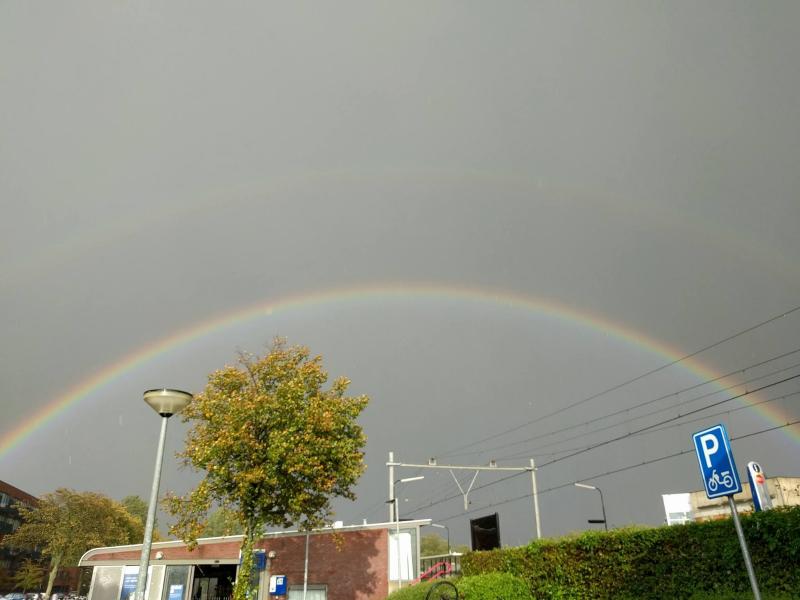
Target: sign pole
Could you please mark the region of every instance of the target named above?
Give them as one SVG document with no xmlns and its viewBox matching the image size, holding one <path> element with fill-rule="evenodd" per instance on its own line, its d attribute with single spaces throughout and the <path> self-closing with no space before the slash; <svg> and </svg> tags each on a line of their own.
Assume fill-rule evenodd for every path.
<svg viewBox="0 0 800 600">
<path fill-rule="evenodd" d="M 761 600 L 761 597 L 747 545 L 740 522 L 733 495 L 727 495 L 732 517 L 740 544 L 743 557 L 753 593 L 755 600 Z"/>
</svg>

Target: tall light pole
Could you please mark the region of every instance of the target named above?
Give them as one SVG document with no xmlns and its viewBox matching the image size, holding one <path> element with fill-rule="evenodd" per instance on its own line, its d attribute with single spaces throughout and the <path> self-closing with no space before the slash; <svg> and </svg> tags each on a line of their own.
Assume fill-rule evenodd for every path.
<svg viewBox="0 0 800 600">
<path fill-rule="evenodd" d="M 398 588 L 402 588 L 402 567 L 401 556 L 400 533 L 400 522 L 398 498 L 396 492 L 396 485 L 400 483 L 405 483 L 424 479 L 424 476 L 416 476 L 414 477 L 405 478 L 394 480 L 392 482 L 392 491 L 395 492 L 394 495 L 388 502 L 394 504 L 394 512 L 396 527 L 396 537 L 397 559 L 398 573 L 397 571 L 398 581 Z"/>
<path fill-rule="evenodd" d="M 596 490 L 600 495 L 602 512 L 603 516 L 602 522 L 604 525 L 605 531 L 608 531 L 608 526 L 607 522 L 603 496 L 602 491 L 597 487 L 592 485 L 580 483 L 574 483 L 575 486 L 581 488 L 593 490 Z M 598 521 L 594 519 L 590 519 L 588 523 L 597 523 Z"/>
<path fill-rule="evenodd" d="M 146 522 L 135 595 L 135 600 L 144 600 L 144 594 L 146 585 L 157 503 L 168 418 L 184 409 L 193 397 L 190 393 L 172 389 L 155 389 L 144 392 L 144 401 L 160 415 L 162 419 L 153 480 Z"/>
</svg>

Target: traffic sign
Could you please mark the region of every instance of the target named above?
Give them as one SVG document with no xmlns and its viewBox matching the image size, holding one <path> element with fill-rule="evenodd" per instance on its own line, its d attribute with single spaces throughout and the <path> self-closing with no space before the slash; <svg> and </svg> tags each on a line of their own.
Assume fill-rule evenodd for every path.
<svg viewBox="0 0 800 600">
<path fill-rule="evenodd" d="M 709 499 L 741 493 L 742 487 L 738 474 L 731 449 L 728 435 L 724 425 L 720 424 L 693 434 L 693 439 L 707 496 Z"/>
</svg>

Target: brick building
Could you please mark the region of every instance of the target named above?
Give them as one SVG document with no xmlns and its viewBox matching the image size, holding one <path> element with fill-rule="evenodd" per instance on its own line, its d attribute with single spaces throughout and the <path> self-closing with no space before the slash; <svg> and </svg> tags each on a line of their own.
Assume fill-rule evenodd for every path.
<svg viewBox="0 0 800 600">
<path fill-rule="evenodd" d="M 306 569 L 306 542 L 308 546 L 307 589 L 306 600 L 383 600 L 398 584 L 398 576 L 407 583 L 419 576 L 419 528 L 430 520 L 401 521 L 398 532 L 396 523 L 368 524 L 316 530 L 307 536 L 301 532 L 281 532 L 267 534 L 254 546 L 263 559 L 254 574 L 259 586 L 258 600 L 270 600 L 269 584 L 271 575 L 285 575 L 289 600 L 302 599 Z M 201 539 L 191 552 L 182 541 L 157 542 L 152 547 L 146 600 L 229 600 L 237 571 L 242 535 Z M 128 600 L 135 588 L 141 545 L 91 549 L 81 559 L 80 566 L 93 568 L 88 600 Z"/>
<path fill-rule="evenodd" d="M 3 481 L 0 481 L 0 543 L 6 535 L 15 532 L 21 523 L 18 507 L 22 506 L 33 507 L 37 505 L 37 498 Z M 38 553 L 16 548 L 10 548 L 0 544 L 0 578 L 7 588 L 10 584 L 10 578 L 21 565 L 23 561 L 30 558 L 35 560 L 39 558 Z"/>
<path fill-rule="evenodd" d="M 37 507 L 38 499 L 34 496 L 0 480 L 0 543 L 5 535 L 15 532 L 22 523 L 18 508 L 22 505 L 31 508 Z M 42 558 L 40 551 L 17 548 L 9 548 L 0 544 L 0 583 L 1 591 L 23 591 L 13 590 L 14 586 L 11 578 L 25 560 L 30 559 L 41 564 L 47 564 L 47 558 Z M 76 567 L 59 568 L 53 587 L 54 592 L 67 593 L 78 590 L 80 570 Z"/>
</svg>

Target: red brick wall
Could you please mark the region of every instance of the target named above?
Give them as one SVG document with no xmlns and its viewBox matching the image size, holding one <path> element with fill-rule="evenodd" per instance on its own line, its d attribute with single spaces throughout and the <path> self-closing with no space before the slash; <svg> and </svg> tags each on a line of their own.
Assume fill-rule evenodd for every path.
<svg viewBox="0 0 800 600">
<path fill-rule="evenodd" d="M 310 535 L 308 584 L 327 584 L 328 600 L 383 600 L 388 593 L 388 535 L 386 530 L 376 529 L 340 533 L 338 544 L 333 534 Z M 270 561 L 270 574 L 287 575 L 288 585 L 302 585 L 304 576 L 305 536 L 293 536 L 265 540 L 256 546 L 269 550 L 274 550 L 278 556 Z"/>
<path fill-rule="evenodd" d="M 327 586 L 329 600 L 383 600 L 388 593 L 388 532 L 383 528 L 340 532 L 336 535 L 329 533 L 311 534 L 309 546 L 309 584 L 323 584 Z M 265 539 L 256 543 L 256 548 L 275 551 L 276 557 L 270 561 L 269 570 L 271 574 L 287 575 L 288 585 L 302 585 L 304 576 L 305 535 L 294 535 Z M 239 556 L 240 542 L 236 540 L 209 544 L 200 544 L 191 553 L 183 546 L 152 549 L 151 559 L 155 560 L 155 554 L 158 550 L 164 554 L 163 561 L 185 559 L 211 563 L 215 559 L 235 559 Z M 91 555 L 89 562 L 112 561 L 129 561 L 131 565 L 139 562 L 140 550 L 112 551 Z"/>
</svg>

